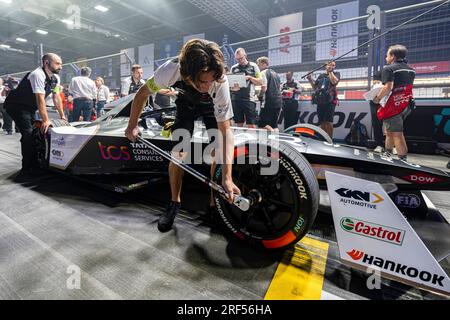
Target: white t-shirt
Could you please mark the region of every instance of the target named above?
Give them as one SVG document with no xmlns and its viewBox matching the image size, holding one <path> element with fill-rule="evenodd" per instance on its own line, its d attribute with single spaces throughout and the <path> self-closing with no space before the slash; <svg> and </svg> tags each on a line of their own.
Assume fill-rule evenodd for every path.
<svg viewBox="0 0 450 320">
<path fill-rule="evenodd" d="M 214 112 L 217 122 L 223 122 L 229 120 L 233 117 L 233 113 L 229 88 L 228 80 L 225 75 L 222 83 L 215 81 L 211 87 L 209 93 L 213 100 L 214 106 Z M 175 63 L 170 60 L 161 66 L 155 71 L 154 76 L 149 79 L 146 84 L 153 94 L 157 92 L 161 89 L 170 87 L 176 82 L 181 80 L 180 69 L 179 63 Z"/>
<path fill-rule="evenodd" d="M 46 76 L 42 67 L 38 67 L 28 75 L 28 79 L 30 82 L 33 93 L 38 93 L 45 94 L 45 84 Z M 52 93 L 59 93 L 60 87 L 60 79 L 58 75 L 54 73 L 54 75 L 57 80 L 57 84 L 54 89 Z"/>
<path fill-rule="evenodd" d="M 94 81 L 88 77 L 86 76 L 76 76 L 78 77 L 73 77 L 69 86 L 69 91 L 72 95 L 74 99 L 79 98 L 86 98 L 92 100 L 96 98 L 97 93 L 97 89 Z"/>
<path fill-rule="evenodd" d="M 109 88 L 107 87 L 108 86 L 102 85 L 98 88 L 97 89 L 97 95 L 96 97 L 97 101 L 108 101 L 109 99 Z"/>
<path fill-rule="evenodd" d="M 2 95 L 3 91 L 5 87 L 2 85 L 0 85 L 0 104 L 3 104 L 4 102 L 6 97 Z"/>
</svg>

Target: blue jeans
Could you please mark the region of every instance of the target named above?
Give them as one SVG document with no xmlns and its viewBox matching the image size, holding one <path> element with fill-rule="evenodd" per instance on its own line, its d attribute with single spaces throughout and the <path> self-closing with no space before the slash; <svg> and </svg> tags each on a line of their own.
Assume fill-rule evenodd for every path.
<svg viewBox="0 0 450 320">
<path fill-rule="evenodd" d="M 11 133 L 13 130 L 12 122 L 13 122 L 12 118 L 10 116 L 3 107 L 3 104 L 0 105 L 0 110 L 2 114 L 3 118 L 3 130 L 9 133 Z"/>
<path fill-rule="evenodd" d="M 91 119 L 92 110 L 93 106 L 93 100 L 89 100 L 81 99 L 78 98 L 73 100 L 73 116 L 72 114 L 73 121 L 79 121 L 80 115 L 84 116 L 83 117 L 83 121 L 90 121 Z"/>
<path fill-rule="evenodd" d="M 102 109 L 103 109 L 105 104 L 106 104 L 106 101 L 98 101 L 96 106 L 97 118 L 101 117 L 102 113 L 101 115 Z"/>
</svg>

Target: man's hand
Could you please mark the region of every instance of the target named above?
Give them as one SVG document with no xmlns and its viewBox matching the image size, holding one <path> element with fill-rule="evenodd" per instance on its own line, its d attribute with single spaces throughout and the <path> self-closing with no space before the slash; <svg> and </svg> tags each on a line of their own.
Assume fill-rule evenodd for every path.
<svg viewBox="0 0 450 320">
<path fill-rule="evenodd" d="M 41 131 L 43 134 L 47 133 L 49 127 L 53 125 L 52 124 L 50 120 L 46 120 L 48 121 L 42 121 L 41 127 Z"/>
<path fill-rule="evenodd" d="M 235 195 L 239 195 L 241 194 L 240 189 L 236 186 L 232 180 L 233 179 L 222 180 L 222 185 L 227 194 L 227 198 L 230 203 L 233 203 Z"/>
<path fill-rule="evenodd" d="M 125 135 L 130 141 L 134 142 L 136 141 L 138 136 L 139 136 L 140 132 L 139 128 L 137 126 L 135 127 L 127 127 L 125 131 Z"/>
</svg>

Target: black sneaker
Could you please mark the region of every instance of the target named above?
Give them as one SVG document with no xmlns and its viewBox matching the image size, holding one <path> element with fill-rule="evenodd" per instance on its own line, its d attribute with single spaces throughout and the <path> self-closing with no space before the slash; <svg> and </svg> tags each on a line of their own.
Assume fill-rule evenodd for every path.
<svg viewBox="0 0 450 320">
<path fill-rule="evenodd" d="M 166 213 L 159 218 L 158 223 L 158 230 L 161 232 L 166 232 L 171 230 L 175 218 L 179 210 L 181 205 L 179 202 L 171 201 L 170 201 L 166 210 Z"/>
</svg>

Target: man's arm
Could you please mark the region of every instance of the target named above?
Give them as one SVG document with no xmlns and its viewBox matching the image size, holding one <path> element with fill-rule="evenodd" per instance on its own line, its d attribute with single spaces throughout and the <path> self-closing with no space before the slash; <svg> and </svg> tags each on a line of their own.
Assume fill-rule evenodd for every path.
<svg viewBox="0 0 450 320">
<path fill-rule="evenodd" d="M 393 82 L 391 81 L 385 83 L 377 95 L 373 100 L 374 103 L 378 103 L 392 91 L 393 87 Z"/>
<path fill-rule="evenodd" d="M 140 87 L 133 100 L 131 108 L 131 112 L 128 124 L 125 133 L 128 139 L 134 142 L 139 134 L 138 123 L 139 117 L 149 97 L 153 93 L 147 85 L 144 85 Z"/>
<path fill-rule="evenodd" d="M 316 87 L 315 82 L 311 74 L 310 73 L 307 77 L 307 79 L 312 87 L 313 90 L 316 90 Z"/>
<path fill-rule="evenodd" d="M 222 167 L 222 185 L 227 193 L 228 193 L 229 201 L 232 202 L 234 198 L 234 194 L 240 194 L 240 191 L 234 183 L 232 177 L 232 166 L 234 155 L 234 137 L 231 128 L 231 123 L 230 119 L 225 121 L 217 123 L 221 138 L 219 142 L 219 146 L 221 150 L 222 158 L 223 162 Z"/>
<path fill-rule="evenodd" d="M 251 82 L 256 85 L 261 85 L 259 86 L 263 85 L 263 80 L 261 76 L 258 77 L 246 76 L 246 79 L 251 81 L 249 82 Z"/>
<path fill-rule="evenodd" d="M 44 133 L 46 133 L 51 124 L 48 115 L 46 108 L 45 98 L 45 94 L 39 93 L 35 93 L 36 103 L 37 101 L 38 110 L 42 120 L 42 124 L 41 131 Z"/>
<path fill-rule="evenodd" d="M 63 106 L 61 97 L 59 93 L 53 93 L 53 97 L 52 97 L 54 104 L 55 108 L 56 108 L 59 115 L 61 119 L 65 119 L 66 120 L 63 109 Z"/>
<path fill-rule="evenodd" d="M 329 73 L 328 72 L 328 76 L 330 80 L 330 81 L 333 85 L 337 85 L 340 79 L 336 76 L 334 72 L 333 71 Z"/>
</svg>

